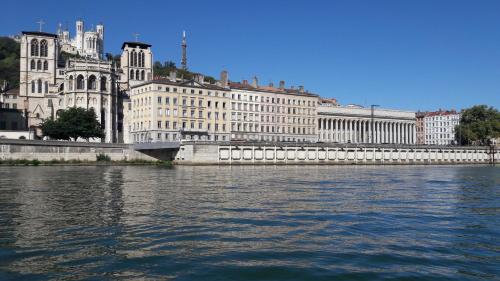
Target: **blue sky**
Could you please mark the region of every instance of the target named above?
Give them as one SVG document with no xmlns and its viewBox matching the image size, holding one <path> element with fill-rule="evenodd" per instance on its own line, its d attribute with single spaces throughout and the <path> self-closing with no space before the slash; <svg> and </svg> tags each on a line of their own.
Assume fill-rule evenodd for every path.
<svg viewBox="0 0 500 281">
<path fill-rule="evenodd" d="M 152 44 L 155 60 L 180 62 L 180 42 L 182 30 L 186 30 L 188 35 L 188 65 L 191 70 L 218 77 L 221 70 L 227 68 L 231 80 L 237 81 L 258 76 L 261 83 L 286 81 L 287 86 L 302 85 L 308 90 L 326 97 L 336 97 L 342 105 L 352 103 L 363 105 L 378 104 L 383 107 L 416 110 L 434 110 L 440 108 L 462 108 L 477 104 L 488 104 L 500 108 L 500 1 L 490 0 L 463 1 L 459 0 L 414 0 L 276 1 L 195 1 L 144 1 L 143 8 L 136 5 L 137 1 L 87 1 L 44 1 L 7 1 L 1 4 L 4 12 L 0 18 L 0 35 L 16 34 L 23 30 L 38 30 L 37 22 L 41 17 L 45 22 L 44 31 L 55 32 L 58 23 L 68 24 L 73 36 L 75 19 L 82 18 L 88 28 L 100 22 L 105 24 L 105 52 L 119 53 L 122 42 L 134 40 L 133 33 L 140 33 L 139 40 Z"/>
</svg>

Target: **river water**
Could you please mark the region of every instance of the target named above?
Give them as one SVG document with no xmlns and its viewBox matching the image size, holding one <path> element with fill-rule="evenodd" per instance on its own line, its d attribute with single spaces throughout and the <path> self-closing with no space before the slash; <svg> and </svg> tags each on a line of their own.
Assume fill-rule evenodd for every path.
<svg viewBox="0 0 500 281">
<path fill-rule="evenodd" d="M 182 167 L 168 168 L 142 166 L 104 167 L 100 166 L 49 166 L 45 167 L 0 167 L 0 280 L 324 280 L 498 280 L 500 273 L 500 167 L 476 166 L 285 166 Z"/>
</svg>

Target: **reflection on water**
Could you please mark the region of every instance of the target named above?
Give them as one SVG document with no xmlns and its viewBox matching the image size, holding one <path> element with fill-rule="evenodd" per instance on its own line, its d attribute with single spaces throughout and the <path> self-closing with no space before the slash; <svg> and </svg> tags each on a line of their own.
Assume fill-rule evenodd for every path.
<svg viewBox="0 0 500 281">
<path fill-rule="evenodd" d="M 177 167 L 173 169 L 132 167 L 0 167 L 0 280 L 88 279 L 163 280 L 329 280 L 391 279 L 462 280 L 491 279 L 500 275 L 500 167 L 396 167 L 293 166 Z"/>
</svg>

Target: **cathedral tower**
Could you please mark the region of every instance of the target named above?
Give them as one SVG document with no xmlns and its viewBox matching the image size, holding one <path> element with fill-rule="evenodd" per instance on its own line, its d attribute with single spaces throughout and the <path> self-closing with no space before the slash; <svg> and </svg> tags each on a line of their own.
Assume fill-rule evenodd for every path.
<svg viewBox="0 0 500 281">
<path fill-rule="evenodd" d="M 82 20 L 78 20 L 77 22 L 76 20 L 76 46 L 77 50 L 81 52 L 83 50 L 84 38 L 84 23 Z"/>
</svg>

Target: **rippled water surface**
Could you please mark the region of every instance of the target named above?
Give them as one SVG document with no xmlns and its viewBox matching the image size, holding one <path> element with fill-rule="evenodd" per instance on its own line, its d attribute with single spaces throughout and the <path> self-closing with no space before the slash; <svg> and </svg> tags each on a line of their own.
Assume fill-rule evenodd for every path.
<svg viewBox="0 0 500 281">
<path fill-rule="evenodd" d="M 401 167 L 321 166 L 292 166 L 178 167 L 171 169 L 155 167 L 55 167 L 0 167 L 0 280 L 254 280 L 498 280 L 500 273 L 500 167 L 477 166 Z"/>
</svg>

